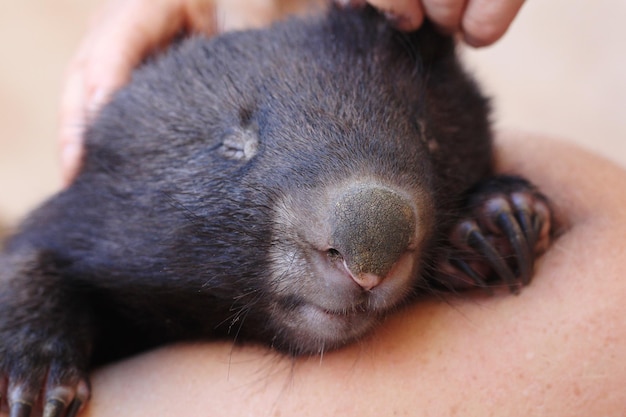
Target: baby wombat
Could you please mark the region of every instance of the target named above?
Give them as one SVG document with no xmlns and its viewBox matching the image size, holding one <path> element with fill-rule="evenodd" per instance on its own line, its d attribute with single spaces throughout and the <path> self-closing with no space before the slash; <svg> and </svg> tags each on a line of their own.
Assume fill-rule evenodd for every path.
<svg viewBox="0 0 626 417">
<path fill-rule="evenodd" d="M 291 354 L 316 354 L 345 344 L 367 333 L 384 315 L 407 300 L 431 291 L 503 284 L 514 291 L 529 281 L 534 258 L 550 240 L 551 216 L 547 201 L 523 179 L 494 176 L 487 101 L 457 63 L 452 39 L 440 35 L 428 25 L 412 34 L 397 32 L 371 8 L 331 11 L 327 17 L 281 22 L 270 29 L 227 34 L 213 39 L 195 38 L 182 41 L 136 71 L 130 84 L 115 95 L 86 133 L 86 154 L 81 172 L 69 189 L 59 193 L 28 217 L 0 254 L 0 391 L 14 416 L 27 416 L 40 400 L 47 416 L 74 415 L 88 396 L 87 372 L 91 365 L 169 341 L 219 337 L 261 342 Z"/>
</svg>

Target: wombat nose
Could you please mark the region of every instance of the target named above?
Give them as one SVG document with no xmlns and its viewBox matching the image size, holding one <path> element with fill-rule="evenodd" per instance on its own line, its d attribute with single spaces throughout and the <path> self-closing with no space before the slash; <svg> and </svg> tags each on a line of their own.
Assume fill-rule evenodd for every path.
<svg viewBox="0 0 626 417">
<path fill-rule="evenodd" d="M 381 186 L 363 185 L 350 188 L 336 200 L 331 217 L 331 245 L 343 259 L 343 263 L 353 280 L 362 287 L 368 290 L 380 284 L 393 270 L 397 271 L 398 264 L 407 252 L 416 228 L 416 215 L 410 200 L 397 192 Z M 402 273 L 408 273 L 403 266 Z"/>
<path fill-rule="evenodd" d="M 385 278 L 375 274 L 369 273 L 364 273 L 357 276 L 352 276 L 353 280 L 360 286 L 365 290 L 368 291 L 378 286 Z"/>
<path fill-rule="evenodd" d="M 379 285 L 385 277 L 371 273 L 363 273 L 356 275 L 352 272 L 343 255 L 337 250 L 332 248 L 327 251 L 327 255 L 333 264 L 344 270 L 343 273 L 350 277 L 355 282 L 365 290 L 370 290 Z"/>
</svg>

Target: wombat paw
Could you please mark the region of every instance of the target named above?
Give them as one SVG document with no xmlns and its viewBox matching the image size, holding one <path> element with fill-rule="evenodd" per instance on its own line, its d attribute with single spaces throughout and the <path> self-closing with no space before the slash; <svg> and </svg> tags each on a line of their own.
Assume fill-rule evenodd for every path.
<svg viewBox="0 0 626 417">
<path fill-rule="evenodd" d="M 518 177 L 500 176 L 482 182 L 470 192 L 467 202 L 467 216 L 459 221 L 452 229 L 450 236 L 451 249 L 439 265 L 442 281 L 448 288 L 459 289 L 478 286 L 489 290 L 492 284 L 505 283 L 512 292 L 516 293 L 531 280 L 535 258 L 547 249 L 552 239 L 554 222 L 551 209 L 547 199 L 536 188 L 526 181 Z"/>
<path fill-rule="evenodd" d="M 8 405 L 9 417 L 25 417 L 41 415 L 45 417 L 75 417 L 84 403 L 89 399 L 90 393 L 89 385 L 86 373 L 66 360 L 53 358 L 51 352 L 45 352 L 41 346 L 35 349 L 22 349 L 18 351 L 0 353 L 2 362 L 0 373 L 0 403 L 4 409 Z"/>
</svg>

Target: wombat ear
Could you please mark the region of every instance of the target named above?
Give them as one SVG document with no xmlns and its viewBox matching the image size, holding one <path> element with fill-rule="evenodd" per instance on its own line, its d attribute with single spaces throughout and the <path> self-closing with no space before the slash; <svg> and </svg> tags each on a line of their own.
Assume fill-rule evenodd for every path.
<svg viewBox="0 0 626 417">
<path fill-rule="evenodd" d="M 254 124 L 246 126 L 241 126 L 228 128 L 221 137 L 221 143 L 218 152 L 225 158 L 232 160 L 247 162 L 257 154 L 259 141 L 258 130 Z"/>
</svg>

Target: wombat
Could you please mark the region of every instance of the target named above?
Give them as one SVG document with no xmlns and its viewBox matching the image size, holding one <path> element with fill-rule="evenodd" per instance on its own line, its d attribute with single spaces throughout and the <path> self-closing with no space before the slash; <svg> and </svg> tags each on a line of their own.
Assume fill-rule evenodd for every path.
<svg viewBox="0 0 626 417">
<path fill-rule="evenodd" d="M 534 258 L 549 244 L 552 222 L 548 200 L 529 183 L 520 178 L 495 176 L 487 101 L 458 64 L 453 40 L 436 32 L 428 23 L 414 33 L 398 32 L 371 8 L 347 9 L 333 8 L 325 17 L 284 21 L 268 29 L 230 33 L 211 39 L 194 37 L 181 41 L 136 70 L 129 85 L 118 91 L 87 130 L 84 167 L 72 185 L 35 210 L 6 242 L 0 257 L 0 392 L 14 416 L 28 416 L 39 400 L 46 416 L 74 416 L 89 396 L 87 373 L 93 365 L 171 341 L 206 338 L 221 338 L 264 343 L 290 355 L 315 354 L 344 345 L 364 335 L 386 314 L 420 295 L 439 291 L 504 285 L 514 291 L 529 282 Z"/>
</svg>

